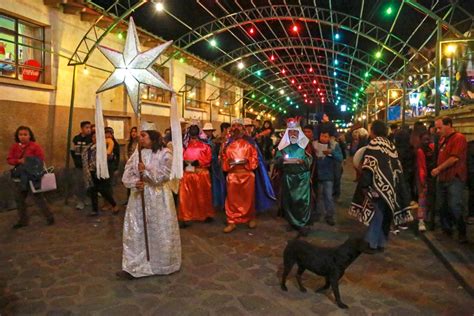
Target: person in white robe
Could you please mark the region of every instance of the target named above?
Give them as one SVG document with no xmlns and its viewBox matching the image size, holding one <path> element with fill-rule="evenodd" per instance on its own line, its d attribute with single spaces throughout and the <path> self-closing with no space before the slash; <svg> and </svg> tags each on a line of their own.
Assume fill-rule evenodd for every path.
<svg viewBox="0 0 474 316">
<path fill-rule="evenodd" d="M 140 138 L 141 151 L 143 163 L 139 163 L 138 148 L 127 162 L 123 176 L 122 181 L 126 187 L 132 189 L 125 215 L 123 233 L 123 246 L 122 271 L 117 272 L 117 276 L 129 279 L 155 275 L 168 275 L 181 269 L 181 243 L 176 211 L 170 184 L 170 177 L 172 162 L 172 152 L 164 146 L 161 135 L 149 126 L 141 129 Z M 141 190 L 144 190 L 150 259 L 147 261 L 144 232 L 144 227 L 141 196 Z M 140 171 L 143 175 L 143 181 L 140 181 Z"/>
</svg>

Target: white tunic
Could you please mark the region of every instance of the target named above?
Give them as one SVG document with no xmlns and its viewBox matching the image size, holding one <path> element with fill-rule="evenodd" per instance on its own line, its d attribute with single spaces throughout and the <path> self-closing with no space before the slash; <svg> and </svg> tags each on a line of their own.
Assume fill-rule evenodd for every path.
<svg viewBox="0 0 474 316">
<path fill-rule="evenodd" d="M 134 187 L 139 180 L 138 163 L 138 150 L 133 154 L 127 162 L 122 180 L 125 186 L 131 189 L 131 193 L 127 207 L 125 216 L 123 234 L 123 252 L 122 269 L 135 277 L 140 277 L 161 274 L 170 274 L 179 270 L 181 265 L 181 244 L 176 211 L 169 182 L 172 162 L 172 155 L 169 149 L 165 148 L 154 153 L 149 149 L 142 149 L 142 158 L 145 165 L 144 179 L 145 185 L 144 192 L 150 254 L 150 262 L 146 258 L 146 253 L 141 198 L 140 192 Z"/>
</svg>

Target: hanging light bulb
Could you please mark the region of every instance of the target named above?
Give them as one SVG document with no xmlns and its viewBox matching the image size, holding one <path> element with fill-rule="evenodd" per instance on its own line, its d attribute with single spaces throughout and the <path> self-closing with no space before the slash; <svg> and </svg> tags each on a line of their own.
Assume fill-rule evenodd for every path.
<svg viewBox="0 0 474 316">
<path fill-rule="evenodd" d="M 155 10 L 159 12 L 162 12 L 164 10 L 164 6 L 162 2 L 161 1 L 156 3 L 155 4 Z"/>
</svg>

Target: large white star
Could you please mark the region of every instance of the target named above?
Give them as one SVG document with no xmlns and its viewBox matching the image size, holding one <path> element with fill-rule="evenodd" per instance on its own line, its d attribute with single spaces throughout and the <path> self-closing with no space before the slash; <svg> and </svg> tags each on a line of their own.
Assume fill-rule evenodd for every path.
<svg viewBox="0 0 474 316">
<path fill-rule="evenodd" d="M 156 71 L 151 68 L 157 59 L 172 43 L 172 40 L 141 53 L 136 28 L 132 17 L 130 18 L 127 35 L 123 52 L 122 53 L 99 45 L 99 49 L 112 64 L 115 68 L 114 71 L 96 92 L 99 93 L 116 87 L 120 85 L 125 85 L 126 89 L 134 110 L 137 114 L 139 113 L 140 89 L 140 84 L 145 84 L 173 92 L 172 87 L 162 79 Z"/>
</svg>

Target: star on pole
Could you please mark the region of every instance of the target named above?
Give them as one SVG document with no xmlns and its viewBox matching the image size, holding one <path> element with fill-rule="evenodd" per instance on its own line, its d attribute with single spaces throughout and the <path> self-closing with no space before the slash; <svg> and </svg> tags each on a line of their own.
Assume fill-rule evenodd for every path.
<svg viewBox="0 0 474 316">
<path fill-rule="evenodd" d="M 115 50 L 101 46 L 98 47 L 102 53 L 112 64 L 116 68 L 113 72 L 97 91 L 99 93 L 116 87 L 121 85 L 125 86 L 133 108 L 135 113 L 139 114 L 140 94 L 140 84 L 145 84 L 173 92 L 172 87 L 151 67 L 158 58 L 172 43 L 172 40 L 143 52 L 140 52 L 140 46 L 136 29 L 133 18 L 130 18 L 127 35 L 123 52 L 121 53 Z"/>
</svg>

